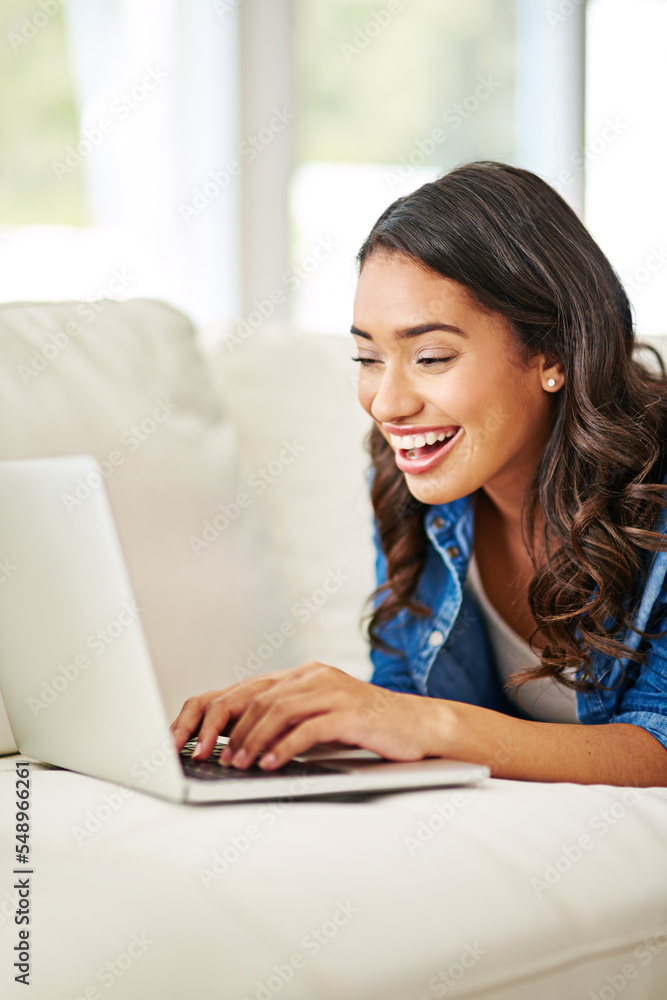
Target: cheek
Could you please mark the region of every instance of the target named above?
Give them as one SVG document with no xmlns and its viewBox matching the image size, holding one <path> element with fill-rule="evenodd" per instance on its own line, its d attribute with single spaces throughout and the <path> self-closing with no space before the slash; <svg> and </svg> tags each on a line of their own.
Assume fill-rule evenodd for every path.
<svg viewBox="0 0 667 1000">
<path fill-rule="evenodd" d="M 516 407 L 516 401 L 510 394 L 499 391 L 497 386 L 495 393 L 490 391 L 486 397 L 486 402 L 480 415 L 480 420 L 478 426 L 480 443 L 484 443 L 499 435 L 506 439 L 512 436 L 512 432 L 516 429 L 518 413 Z"/>
<path fill-rule="evenodd" d="M 504 447 L 519 432 L 525 418 L 525 408 L 520 386 L 516 385 L 516 380 L 499 372 L 498 366 L 491 364 L 476 367 L 474 372 L 461 373 L 461 378 L 449 381 L 441 403 L 443 411 L 449 414 L 453 420 L 463 425 L 466 432 L 468 447 L 474 450 L 500 444 Z"/>
<path fill-rule="evenodd" d="M 498 407 L 498 380 L 489 371 L 477 369 L 464 371 L 462 366 L 461 371 L 444 380 L 433 397 L 438 407 L 454 421 L 463 425 L 468 432 L 473 433 L 486 419 L 490 410 Z"/>
</svg>

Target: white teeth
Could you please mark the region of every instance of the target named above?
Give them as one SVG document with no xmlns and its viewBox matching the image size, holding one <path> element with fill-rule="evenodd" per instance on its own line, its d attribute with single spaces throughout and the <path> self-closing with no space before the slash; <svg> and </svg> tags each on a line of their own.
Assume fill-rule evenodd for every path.
<svg viewBox="0 0 667 1000">
<path fill-rule="evenodd" d="M 431 445 L 437 442 L 441 442 L 454 436 L 457 432 L 458 428 L 455 430 L 450 430 L 446 432 L 441 432 L 437 434 L 434 432 L 428 432 L 424 435 L 396 435 L 390 434 L 390 441 L 394 448 L 409 451 L 415 448 L 423 447 L 425 444 Z"/>
<path fill-rule="evenodd" d="M 390 439 L 393 446 L 398 449 L 401 448 L 407 450 L 414 448 L 415 445 L 413 436 L 409 435 L 390 435 Z"/>
</svg>

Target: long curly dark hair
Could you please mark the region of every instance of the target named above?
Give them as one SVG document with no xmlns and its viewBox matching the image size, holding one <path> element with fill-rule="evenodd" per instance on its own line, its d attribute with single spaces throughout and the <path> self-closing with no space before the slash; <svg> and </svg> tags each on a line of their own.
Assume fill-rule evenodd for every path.
<svg viewBox="0 0 667 1000">
<path fill-rule="evenodd" d="M 667 485 L 662 484 L 667 436 L 667 378 L 662 360 L 654 348 L 636 340 L 630 303 L 616 273 L 577 215 L 551 186 L 532 173 L 500 163 L 483 161 L 465 165 L 395 201 L 378 219 L 357 256 L 359 271 L 372 253 L 400 254 L 467 288 L 481 307 L 509 320 L 520 356 L 526 362 L 540 352 L 556 358 L 564 368 L 565 384 L 555 396 L 552 428 L 523 500 L 522 519 L 528 518 L 524 540 L 535 571 L 527 593 L 531 612 L 546 643 L 539 665 L 512 678 L 513 684 L 548 676 L 577 691 L 603 686 L 591 669 L 590 650 L 641 665 L 646 659 L 640 643 L 635 651 L 618 640 L 627 626 L 644 639 L 666 634 L 639 631 L 631 625 L 648 571 L 647 552 L 667 549 L 667 537 L 653 529 L 666 500 Z M 423 515 L 429 506 L 411 495 L 388 443 L 374 424 L 366 440 L 374 473 L 371 496 L 380 542 L 387 561 L 387 582 L 367 599 L 375 603 L 366 634 L 372 644 L 388 651 L 393 647 L 378 633 L 402 608 L 425 618 L 432 611 L 413 596 L 428 554 Z M 539 507 L 543 513 L 545 563 L 539 567 L 533 542 Z M 633 356 L 640 347 L 653 352 L 661 371 L 656 373 Z"/>
</svg>

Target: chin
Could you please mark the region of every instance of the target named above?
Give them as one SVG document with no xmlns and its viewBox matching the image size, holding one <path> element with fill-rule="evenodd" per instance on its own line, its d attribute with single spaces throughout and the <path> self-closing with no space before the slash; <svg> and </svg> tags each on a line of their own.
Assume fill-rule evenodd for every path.
<svg viewBox="0 0 667 1000">
<path fill-rule="evenodd" d="M 429 505 L 439 505 L 458 499 L 465 494 L 457 490 L 450 485 L 433 481 L 429 481 L 423 476 L 411 475 L 406 472 L 405 477 L 406 484 L 411 494 L 418 500 Z"/>
</svg>

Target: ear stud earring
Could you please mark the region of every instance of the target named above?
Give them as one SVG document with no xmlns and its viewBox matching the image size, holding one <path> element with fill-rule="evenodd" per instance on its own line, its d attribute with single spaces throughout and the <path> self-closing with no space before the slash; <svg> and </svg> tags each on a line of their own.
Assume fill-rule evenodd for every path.
<svg viewBox="0 0 667 1000">
<path fill-rule="evenodd" d="M 547 385 L 550 387 L 554 387 L 556 384 L 556 380 L 553 378 L 551 378 L 547 380 Z"/>
</svg>

